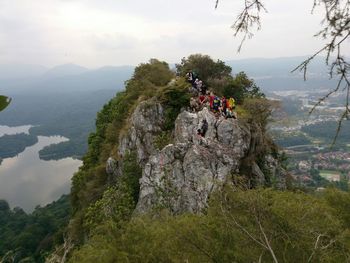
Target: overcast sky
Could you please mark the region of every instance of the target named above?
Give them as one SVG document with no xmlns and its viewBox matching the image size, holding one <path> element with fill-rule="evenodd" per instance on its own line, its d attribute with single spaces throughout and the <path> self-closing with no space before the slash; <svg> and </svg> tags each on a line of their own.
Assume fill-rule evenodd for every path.
<svg viewBox="0 0 350 263">
<path fill-rule="evenodd" d="M 305 55 L 310 54 L 322 45 L 322 41 L 312 36 L 320 29 L 321 16 L 319 12 L 310 16 L 313 0 L 266 0 L 266 6 L 269 12 L 262 17 L 263 27 L 253 38 L 247 42 L 239 55 L 236 51 L 239 44 L 239 39 L 235 39 L 230 26 L 241 8 L 244 0 L 222 0 L 218 9 L 214 10 L 215 0 L 53 0 L 0 0 L 0 63 L 23 63 L 50 66 L 67 63 L 74 63 L 89 67 L 99 67 L 105 65 L 136 65 L 153 57 L 176 63 L 184 56 L 194 53 L 204 53 L 223 60 L 257 57 L 280 57 Z"/>
</svg>

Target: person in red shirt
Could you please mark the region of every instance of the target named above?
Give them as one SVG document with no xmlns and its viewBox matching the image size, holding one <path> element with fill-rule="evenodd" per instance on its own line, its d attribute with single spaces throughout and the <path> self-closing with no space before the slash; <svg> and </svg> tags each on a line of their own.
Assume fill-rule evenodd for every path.
<svg viewBox="0 0 350 263">
<path fill-rule="evenodd" d="M 200 95 L 199 98 L 200 109 L 203 109 L 207 101 L 207 97 L 204 95 Z"/>
<path fill-rule="evenodd" d="M 213 104 L 215 97 L 213 93 L 214 92 L 211 92 L 209 97 L 210 109 L 213 109 Z"/>
</svg>

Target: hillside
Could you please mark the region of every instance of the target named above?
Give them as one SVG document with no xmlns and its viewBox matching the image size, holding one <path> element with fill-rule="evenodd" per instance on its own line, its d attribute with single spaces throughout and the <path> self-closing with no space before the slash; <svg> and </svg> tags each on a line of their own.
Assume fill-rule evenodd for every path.
<svg viewBox="0 0 350 263">
<path fill-rule="evenodd" d="M 180 261 L 199 262 L 247 262 L 259 257 L 266 261 L 278 258 L 287 258 L 303 262 L 310 256 L 322 261 L 333 255 L 336 260 L 346 257 L 349 251 L 339 253 L 336 247 L 331 246 L 323 253 L 313 256 L 312 251 L 318 231 L 327 235 L 322 241 L 325 246 L 334 239 L 338 246 L 344 245 L 341 240 L 342 218 L 331 210 L 330 203 L 343 195 L 331 192 L 322 199 L 300 193 L 280 192 L 292 185 L 283 167 L 283 158 L 265 130 L 273 106 L 246 75 L 241 73 L 232 78 L 230 68 L 220 61 L 214 62 L 207 56 L 193 55 L 177 66 L 177 73 L 182 76 L 191 69 L 195 70 L 215 94 L 236 97 L 239 119 L 224 119 L 205 108 L 191 111 L 189 85 L 182 77 L 175 77 L 166 63 L 153 60 L 136 68 L 133 76 L 127 83 L 125 92 L 120 93 L 107 104 L 98 115 L 96 132 L 89 137 L 89 152 L 84 158 L 84 165 L 74 177 L 71 195 L 74 214 L 69 225 L 65 246 L 51 257 L 49 263 L 69 258 L 68 262 L 93 262 L 98 258 L 99 262 L 176 262 Z M 208 128 L 204 138 L 196 134 L 204 118 L 208 121 Z M 330 220 L 339 220 L 339 226 L 319 222 L 327 214 Z M 251 235 L 260 237 L 256 243 L 250 239 Z M 282 233 L 294 236 L 293 240 L 284 237 Z M 349 195 L 344 193 L 343 200 L 349 200 Z M 304 222 L 297 221 L 301 217 L 307 217 Z M 265 190 L 247 190 L 269 187 Z M 316 225 L 318 230 L 310 231 Z M 261 239 L 261 234 L 265 235 L 266 239 Z M 308 215 L 303 213 L 310 208 Z"/>
<path fill-rule="evenodd" d="M 214 61 L 208 56 L 192 55 L 177 65 L 177 77 L 169 68 L 168 64 L 154 59 L 137 67 L 131 79 L 126 82 L 126 89 L 110 100 L 97 115 L 96 131 L 89 136 L 89 149 L 83 160 L 83 165 L 73 177 L 71 192 L 72 216 L 62 236 L 62 242 L 45 262 L 256 262 L 345 262 L 349 257 L 349 211 L 350 197 L 349 193 L 332 190 L 317 194 L 307 194 L 294 188 L 292 182 L 284 168 L 284 158 L 266 130 L 275 105 L 264 96 L 254 82 L 243 73 L 231 76 L 231 68 L 221 61 Z M 224 118 L 211 107 L 196 107 L 190 102 L 199 95 L 190 92 L 192 86 L 186 81 L 185 74 L 193 69 L 215 95 L 235 98 L 237 118 Z M 203 127 L 204 119 L 208 124 L 204 133 Z"/>
</svg>

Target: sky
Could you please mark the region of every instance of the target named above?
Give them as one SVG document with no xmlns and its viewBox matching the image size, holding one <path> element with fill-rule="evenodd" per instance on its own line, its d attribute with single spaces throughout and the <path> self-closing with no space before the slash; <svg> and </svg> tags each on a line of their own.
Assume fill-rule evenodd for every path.
<svg viewBox="0 0 350 263">
<path fill-rule="evenodd" d="M 172 63 L 180 61 L 182 57 L 195 53 L 207 54 L 216 59 L 226 60 L 259 57 L 267 58 L 309 55 L 321 47 L 323 41 L 312 36 L 321 29 L 320 23 L 322 16 L 321 9 L 312 16 L 311 11 L 313 0 L 265 0 L 268 13 L 262 15 L 262 29 L 256 33 L 254 37 L 246 42 L 241 52 L 236 53 L 241 39 L 234 37 L 230 27 L 242 7 L 243 0 L 221 0 L 219 7 L 215 10 L 215 0 L 126 0 L 0 0 L 0 64 L 37 64 L 48 66 L 71 63 L 93 68 L 109 65 L 135 65 L 156 58 Z"/>
</svg>

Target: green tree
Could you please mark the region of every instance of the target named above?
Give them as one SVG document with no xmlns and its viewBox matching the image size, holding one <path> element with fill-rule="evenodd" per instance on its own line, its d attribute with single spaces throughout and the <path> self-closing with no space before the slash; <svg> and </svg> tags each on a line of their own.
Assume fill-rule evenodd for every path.
<svg viewBox="0 0 350 263">
<path fill-rule="evenodd" d="M 193 54 L 187 58 L 183 58 L 180 64 L 176 64 L 177 71 L 180 76 L 185 76 L 188 71 L 193 70 L 198 76 L 216 95 L 228 97 L 234 97 L 239 104 L 243 103 L 244 98 L 260 97 L 264 97 L 264 95 L 252 79 L 249 79 L 247 75 L 243 72 L 241 72 L 234 76 L 232 76 L 232 69 L 223 62 L 219 60 L 215 62 L 209 55 Z"/>
<path fill-rule="evenodd" d="M 248 77 L 245 72 L 240 72 L 225 86 L 222 92 L 223 95 L 228 98 L 232 97 L 236 99 L 237 103 L 241 104 L 245 98 L 262 98 L 266 96 L 260 91 L 259 87 L 255 84 L 254 80 L 248 78 Z"/>
<path fill-rule="evenodd" d="M 265 98 L 256 98 L 252 97 L 254 98 L 246 98 L 243 103 L 243 108 L 245 109 L 245 113 L 242 117 L 252 123 L 258 124 L 264 132 L 265 132 L 267 124 L 271 121 L 271 117 L 273 112 L 274 111 L 280 106 L 278 101 L 272 101 Z"/>
<path fill-rule="evenodd" d="M 206 83 L 210 82 L 213 79 L 222 79 L 231 76 L 231 71 L 232 71 L 231 67 L 227 66 L 224 62 L 220 60 L 214 61 L 211 57 L 207 55 L 197 54 L 193 54 L 187 58 L 183 58 L 180 64 L 176 64 L 177 73 L 183 76 L 192 69 L 196 73 L 198 77 Z"/>
<path fill-rule="evenodd" d="M 169 70 L 169 66 L 166 62 L 157 60 L 158 59 L 149 59 L 151 60 L 147 63 L 143 63 L 136 67 L 135 71 L 132 78 L 133 81 L 148 81 L 154 85 L 157 86 L 163 86 L 167 84 L 173 77 L 173 73 Z"/>
<path fill-rule="evenodd" d="M 349 194 L 333 190 L 318 197 L 299 192 L 283 192 L 270 189 L 260 189 L 244 191 L 227 187 L 221 192 L 217 192 L 212 197 L 207 212 L 201 215 L 186 214 L 175 216 L 171 216 L 165 211 L 154 214 L 135 216 L 119 231 L 105 229 L 101 232 L 95 234 L 81 249 L 74 252 L 70 262 L 128 262 L 346 262 L 350 255 L 349 241 L 350 236 L 349 227 Z"/>
<path fill-rule="evenodd" d="M 40 263 L 45 261 L 45 255 L 52 251 L 55 245 L 61 244 L 63 237 L 64 228 L 68 223 L 70 212 L 70 204 L 68 196 L 62 196 L 60 199 L 44 207 L 37 206 L 32 214 L 26 214 L 22 209 L 18 208 L 10 209 L 8 203 L 2 199 L 0 203 L 0 262 L 36 262 Z"/>
</svg>

